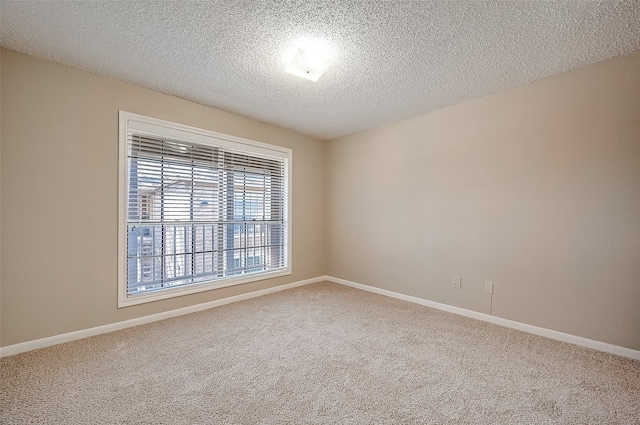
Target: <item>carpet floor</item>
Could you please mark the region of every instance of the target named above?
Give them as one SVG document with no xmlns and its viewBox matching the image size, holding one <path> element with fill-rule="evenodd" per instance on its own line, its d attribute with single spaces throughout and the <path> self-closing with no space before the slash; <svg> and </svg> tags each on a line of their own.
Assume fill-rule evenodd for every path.
<svg viewBox="0 0 640 425">
<path fill-rule="evenodd" d="M 0 424 L 448 424 L 640 424 L 640 362 L 592 350 L 331 283 L 318 283 L 171 319 L 16 355 L 0 360 Z"/>
</svg>

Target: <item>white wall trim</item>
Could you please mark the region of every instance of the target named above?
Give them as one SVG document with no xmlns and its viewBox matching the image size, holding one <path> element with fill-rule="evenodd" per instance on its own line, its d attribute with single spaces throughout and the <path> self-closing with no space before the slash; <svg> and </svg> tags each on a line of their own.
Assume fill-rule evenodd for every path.
<svg viewBox="0 0 640 425">
<path fill-rule="evenodd" d="M 5 357 L 33 350 L 102 334 L 149 323 L 196 312 L 257 297 L 285 290 L 318 282 L 324 281 L 326 277 L 322 276 L 264 289 L 229 297 L 204 303 L 132 319 L 124 321 L 81 330 L 11 345 L 4 347 L 0 347 L 0 357 Z"/>
<path fill-rule="evenodd" d="M 462 308 L 436 302 L 358 283 L 330 276 L 324 276 L 324 280 L 382 295 L 441 310 L 495 324 L 537 335 L 560 341 L 638 360 L 640 360 L 640 351 L 582 337 L 527 324 L 482 313 Z"/>
<path fill-rule="evenodd" d="M 0 347 L 0 357 L 5 357 L 33 350 L 136 326 L 200 311 L 273 293 L 318 282 L 327 281 L 386 296 L 468 317 L 564 342 L 634 359 L 640 360 L 640 351 L 548 329 L 453 306 L 395 292 L 326 275 L 261 290 L 251 292 L 182 308 L 124 321 L 76 331 L 3 347 Z"/>
</svg>

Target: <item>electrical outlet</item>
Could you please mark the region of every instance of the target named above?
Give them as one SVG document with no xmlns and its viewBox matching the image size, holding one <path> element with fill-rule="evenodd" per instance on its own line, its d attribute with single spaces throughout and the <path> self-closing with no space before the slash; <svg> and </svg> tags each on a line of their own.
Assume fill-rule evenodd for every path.
<svg viewBox="0 0 640 425">
<path fill-rule="evenodd" d="M 453 278 L 452 287 L 455 288 L 460 289 L 461 287 L 461 277 L 458 277 L 454 276 Z"/>
<path fill-rule="evenodd" d="M 485 282 L 485 293 L 492 294 L 493 294 L 493 283 L 489 282 Z"/>
<path fill-rule="evenodd" d="M 295 269 L 296 269 L 297 265 L 297 261 L 295 260 L 293 260 L 292 263 L 292 268 Z"/>
</svg>

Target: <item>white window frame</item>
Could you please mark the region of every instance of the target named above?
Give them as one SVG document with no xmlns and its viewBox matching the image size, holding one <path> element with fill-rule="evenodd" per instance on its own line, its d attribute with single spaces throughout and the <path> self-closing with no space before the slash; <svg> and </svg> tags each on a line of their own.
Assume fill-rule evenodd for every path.
<svg viewBox="0 0 640 425">
<path fill-rule="evenodd" d="M 287 275 L 291 275 L 291 225 L 292 188 L 291 184 L 292 154 L 291 149 L 219 133 L 140 115 L 119 110 L 119 156 L 118 199 L 118 308 L 225 287 Z M 169 138 L 197 144 L 210 145 L 262 156 L 284 159 L 287 178 L 287 199 L 285 223 L 286 232 L 285 249 L 285 267 L 277 270 L 230 277 L 208 282 L 197 283 L 140 294 L 127 294 L 127 240 L 128 166 L 127 155 L 128 132 L 131 127 L 153 136 Z"/>
</svg>

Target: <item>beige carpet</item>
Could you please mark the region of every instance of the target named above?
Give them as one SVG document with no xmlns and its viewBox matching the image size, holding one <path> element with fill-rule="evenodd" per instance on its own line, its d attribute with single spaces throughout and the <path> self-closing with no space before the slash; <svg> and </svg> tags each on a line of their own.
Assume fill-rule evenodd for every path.
<svg viewBox="0 0 640 425">
<path fill-rule="evenodd" d="M 474 424 L 640 424 L 640 362 L 606 354 L 330 283 L 323 282 L 189 315 L 5 358 L 0 362 L 0 424 Z"/>
</svg>

